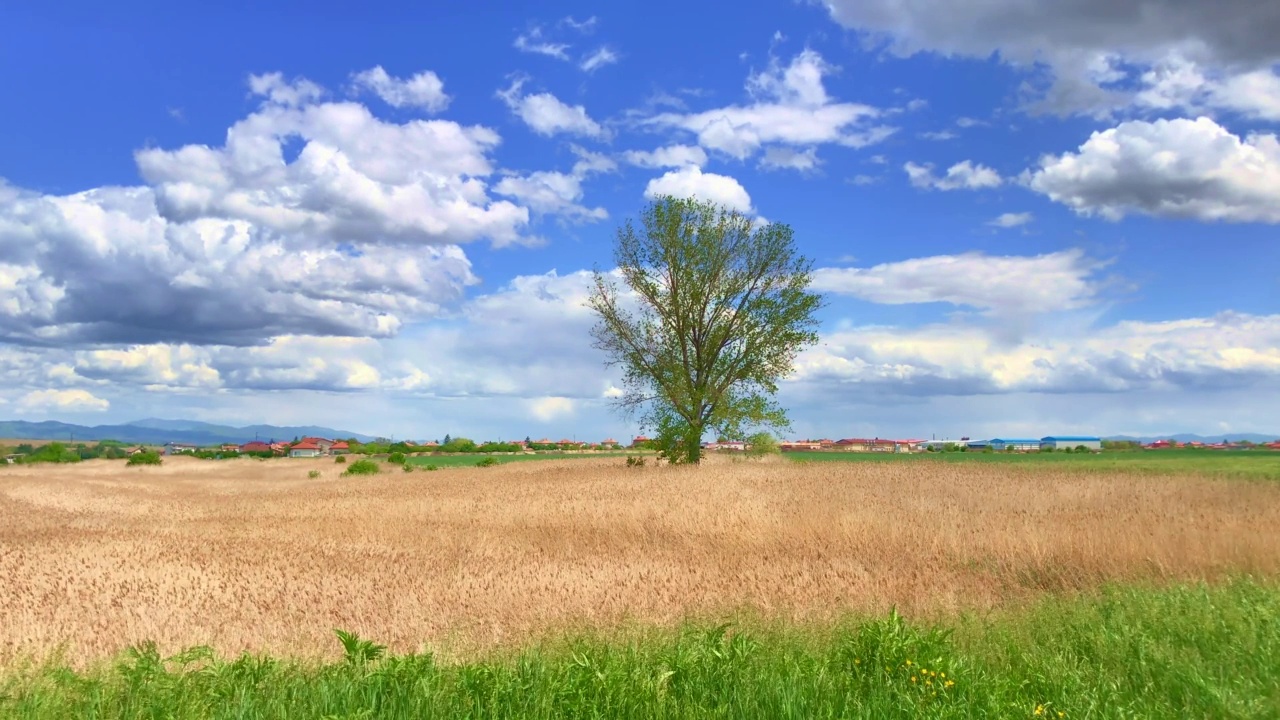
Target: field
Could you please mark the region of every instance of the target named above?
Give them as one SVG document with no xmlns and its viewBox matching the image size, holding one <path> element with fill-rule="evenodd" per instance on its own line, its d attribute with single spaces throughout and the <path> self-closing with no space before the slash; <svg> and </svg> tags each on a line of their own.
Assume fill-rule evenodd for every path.
<svg viewBox="0 0 1280 720">
<path fill-rule="evenodd" d="M 961 717 L 1040 710 L 1098 716 L 1280 717 L 1280 587 L 1280 484 L 1232 465 L 1222 478 L 1137 455 L 1130 468 L 1078 455 L 1032 461 L 918 458 L 851 462 L 711 459 L 703 468 L 623 468 L 621 458 L 576 458 L 409 472 L 393 467 L 374 477 L 342 477 L 333 460 L 211 461 L 169 459 L 159 468 L 129 468 L 112 461 L 0 468 L 0 663 L 10 680 L 0 682 L 0 716 L 219 716 L 286 717 L 290 703 L 307 705 L 306 717 L 429 716 L 553 716 L 571 707 L 595 716 L 742 717 L 748 701 L 795 718 L 862 714 Z M 199 645 L 228 660 L 201 674 L 165 670 L 158 660 Z M 395 660 L 364 664 L 334 638 L 334 627 L 389 646 Z M 923 663 L 964 679 L 958 684 L 910 669 Z M 278 660 L 233 659 L 244 651 Z"/>
</svg>

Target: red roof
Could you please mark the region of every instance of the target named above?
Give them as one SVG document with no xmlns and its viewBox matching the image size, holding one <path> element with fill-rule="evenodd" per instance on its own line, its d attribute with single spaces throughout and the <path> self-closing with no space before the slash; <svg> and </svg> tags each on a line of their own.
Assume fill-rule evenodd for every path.
<svg viewBox="0 0 1280 720">
<path fill-rule="evenodd" d="M 331 447 L 331 449 L 345 450 L 349 448 L 349 444 L 345 441 L 339 441 L 334 443 Z"/>
<path fill-rule="evenodd" d="M 271 445 L 265 442 L 259 441 L 251 441 L 239 447 L 242 452 L 262 452 L 271 450 Z"/>
<path fill-rule="evenodd" d="M 318 450 L 321 448 L 317 444 L 309 439 L 307 439 L 293 445 L 291 449 L 307 449 Z"/>
</svg>

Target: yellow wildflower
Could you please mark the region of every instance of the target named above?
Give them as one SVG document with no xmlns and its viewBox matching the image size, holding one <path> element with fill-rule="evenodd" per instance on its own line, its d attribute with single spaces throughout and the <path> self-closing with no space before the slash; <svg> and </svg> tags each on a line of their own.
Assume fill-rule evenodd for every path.
<svg viewBox="0 0 1280 720">
<path fill-rule="evenodd" d="M 944 686 L 948 688 L 954 686 L 954 681 L 949 680 L 945 682 Z"/>
<path fill-rule="evenodd" d="M 906 659 L 905 665 L 909 667 L 912 665 L 912 661 L 908 659 L 907 661 Z"/>
<path fill-rule="evenodd" d="M 917 677 L 913 675 L 911 678 L 910 677 L 912 683 L 916 683 L 917 681 Z"/>
<path fill-rule="evenodd" d="M 1034 715 L 1039 716 L 1043 715 L 1044 708 L 1043 705 L 1038 705 L 1034 711 Z"/>
</svg>

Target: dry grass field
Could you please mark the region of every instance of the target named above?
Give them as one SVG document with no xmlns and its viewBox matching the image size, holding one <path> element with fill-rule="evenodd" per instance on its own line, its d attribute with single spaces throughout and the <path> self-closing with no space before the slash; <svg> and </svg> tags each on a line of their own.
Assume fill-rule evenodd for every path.
<svg viewBox="0 0 1280 720">
<path fill-rule="evenodd" d="M 850 611 L 882 612 L 895 604 L 908 615 L 930 616 L 1015 602 L 1043 593 L 1088 589 L 1104 582 L 1213 578 L 1238 572 L 1280 573 L 1280 483 L 1066 472 L 1052 467 L 868 463 L 710 462 L 700 468 L 624 468 L 618 459 L 554 461 L 407 473 L 389 467 L 381 476 L 342 478 L 332 460 L 222 461 L 167 459 L 162 467 L 127 468 L 119 461 L 0 468 L 0 659 L 47 654 L 63 644 L 70 660 L 104 658 L 137 641 L 153 638 L 165 652 L 206 643 L 227 654 L 249 649 L 296 657 L 331 656 L 336 650 L 331 628 L 353 630 L 403 651 L 446 646 L 460 652 L 511 644 L 569 626 L 611 626 L 633 620 L 660 624 L 742 611 L 798 620 L 818 620 Z"/>
</svg>

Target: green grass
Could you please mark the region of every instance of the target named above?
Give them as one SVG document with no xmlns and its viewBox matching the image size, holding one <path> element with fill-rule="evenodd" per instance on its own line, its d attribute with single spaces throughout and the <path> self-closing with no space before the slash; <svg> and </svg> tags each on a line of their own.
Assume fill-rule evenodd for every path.
<svg viewBox="0 0 1280 720">
<path fill-rule="evenodd" d="M 555 453 L 549 452 L 535 454 L 489 455 L 481 453 L 448 455 L 418 455 L 407 457 L 407 463 L 414 465 L 433 465 L 438 468 L 459 467 L 475 467 L 478 461 L 487 457 L 495 458 L 499 464 L 545 460 L 570 459 L 611 458 L 623 459 L 628 454 L 624 452 Z"/>
<path fill-rule="evenodd" d="M 775 625 L 744 630 L 702 626 L 564 639 L 491 660 L 457 664 L 442 663 L 429 654 L 384 657 L 381 646 L 345 633 L 340 638 L 348 659 L 330 664 L 308 664 L 247 655 L 233 660 L 214 660 L 202 649 L 164 660 L 151 645 L 134 648 L 114 664 L 80 672 L 53 665 L 9 671 L 0 682 L 0 717 L 15 718 L 999 718 L 1084 718 L 1280 718 L 1280 585 L 1243 578 L 1216 586 L 1105 589 L 1093 597 L 1048 600 L 1032 607 L 983 618 L 963 618 L 944 626 L 916 626 L 897 616 L 818 627 Z"/>
<path fill-rule="evenodd" d="M 897 454 L 889 453 L 833 452 L 787 452 L 783 456 L 795 461 L 818 462 L 890 462 L 1003 464 L 1034 465 L 1055 469 L 1108 472 L 1115 471 L 1162 474 L 1194 474 L 1224 477 L 1239 477 L 1265 479 L 1280 479 L 1280 452 L 1267 450 L 1225 451 L 1189 449 L 1169 450 L 1110 450 L 1099 453 L 992 453 L 970 452 Z"/>
</svg>

